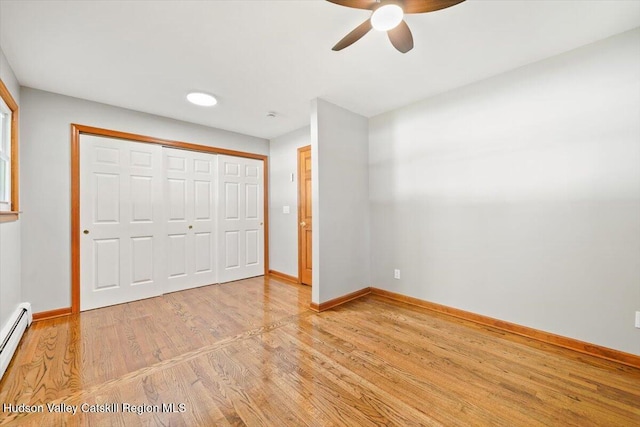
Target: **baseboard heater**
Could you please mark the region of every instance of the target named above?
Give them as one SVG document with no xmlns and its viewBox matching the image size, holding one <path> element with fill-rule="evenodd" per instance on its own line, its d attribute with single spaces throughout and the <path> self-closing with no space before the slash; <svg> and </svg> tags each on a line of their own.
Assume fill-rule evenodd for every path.
<svg viewBox="0 0 640 427">
<path fill-rule="evenodd" d="M 3 328 L 0 334 L 1 343 L 0 346 L 0 380 L 4 374 L 27 327 L 32 323 L 32 311 L 30 303 L 21 303 L 18 307 L 14 314 Z"/>
</svg>

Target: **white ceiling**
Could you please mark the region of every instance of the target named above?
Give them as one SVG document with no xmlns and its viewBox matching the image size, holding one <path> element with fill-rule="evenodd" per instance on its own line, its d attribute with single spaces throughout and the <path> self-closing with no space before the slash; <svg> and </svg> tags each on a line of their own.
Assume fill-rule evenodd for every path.
<svg viewBox="0 0 640 427">
<path fill-rule="evenodd" d="M 393 48 L 384 34 L 373 31 L 344 51 L 333 52 L 330 47 L 369 16 L 369 11 L 341 7 L 321 0 L 253 1 L 22 1 L 0 0 L 0 44 L 21 85 L 270 139 L 309 124 L 309 101 L 317 96 L 369 117 L 419 100 L 640 26 L 640 1 L 544 0 L 470 0 L 445 10 L 405 17 L 414 35 L 415 48 L 404 56 Z M 219 104 L 212 108 L 195 107 L 187 102 L 184 95 L 193 89 L 209 92 L 219 97 Z M 278 113 L 276 120 L 265 117 L 270 110 Z"/>
</svg>

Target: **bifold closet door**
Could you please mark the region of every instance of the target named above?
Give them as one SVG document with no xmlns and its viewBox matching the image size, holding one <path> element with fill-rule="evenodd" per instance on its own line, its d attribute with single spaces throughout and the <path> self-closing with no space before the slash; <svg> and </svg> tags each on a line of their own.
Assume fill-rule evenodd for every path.
<svg viewBox="0 0 640 427">
<path fill-rule="evenodd" d="M 221 283 L 257 276 L 264 275 L 264 193 L 263 162 L 259 160 L 222 155 L 218 155 L 218 180 L 219 192 L 218 229 L 220 234 L 218 240 L 218 278 Z"/>
<path fill-rule="evenodd" d="M 162 265 L 164 261 L 162 249 L 162 147 L 151 144 L 145 144 L 108 138 L 82 135 L 80 146 L 80 216 L 81 236 L 80 241 L 81 311 L 156 296 L 162 294 Z"/>
<path fill-rule="evenodd" d="M 216 270 L 215 242 L 216 178 L 217 155 L 176 149 L 163 148 L 164 161 L 165 227 L 166 232 L 165 243 L 167 254 L 166 271 L 167 275 L 164 287 L 164 293 L 171 292 L 217 283 Z"/>
</svg>

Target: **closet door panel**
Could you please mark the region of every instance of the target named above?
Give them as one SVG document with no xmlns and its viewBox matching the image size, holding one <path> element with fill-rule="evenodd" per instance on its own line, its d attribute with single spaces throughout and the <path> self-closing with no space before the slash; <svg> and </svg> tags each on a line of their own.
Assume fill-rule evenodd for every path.
<svg viewBox="0 0 640 427">
<path fill-rule="evenodd" d="M 163 278 L 162 227 L 162 149 L 158 146 L 96 136 L 81 135 L 80 147 L 80 310 L 86 310 L 161 295 Z"/>
<path fill-rule="evenodd" d="M 121 303 L 200 286 L 264 275 L 264 200 L 263 161 L 183 150 L 124 140 L 82 135 L 80 155 L 81 193 L 81 311 Z"/>
<path fill-rule="evenodd" d="M 219 220 L 218 229 L 222 236 L 219 241 L 219 279 L 221 283 L 257 276 L 264 275 L 264 197 L 263 162 L 259 160 L 220 155 L 218 159 L 219 180 Z"/>
<path fill-rule="evenodd" d="M 167 215 L 165 221 L 169 263 L 169 268 L 164 293 L 177 291 L 217 283 L 215 251 L 216 221 L 214 214 L 216 207 L 216 155 L 168 148 L 163 148 L 165 171 L 165 198 L 167 206 Z"/>
</svg>

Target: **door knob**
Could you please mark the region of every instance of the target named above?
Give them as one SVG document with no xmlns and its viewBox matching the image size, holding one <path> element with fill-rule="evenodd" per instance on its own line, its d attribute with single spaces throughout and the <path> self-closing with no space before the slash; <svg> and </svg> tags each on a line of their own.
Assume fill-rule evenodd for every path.
<svg viewBox="0 0 640 427">
<path fill-rule="evenodd" d="M 86 229 L 82 232 L 85 234 L 89 234 L 89 230 Z"/>
<path fill-rule="evenodd" d="M 305 225 L 307 225 L 305 221 L 301 221 L 303 222 L 300 222 L 300 226 L 305 227 L 307 226 Z"/>
</svg>

